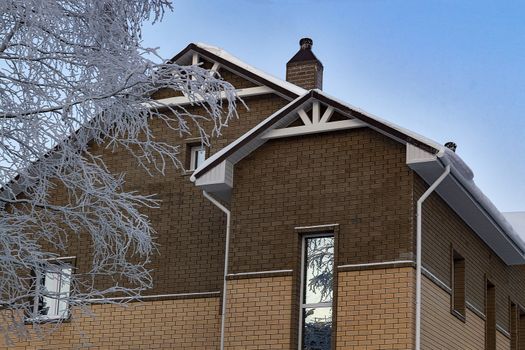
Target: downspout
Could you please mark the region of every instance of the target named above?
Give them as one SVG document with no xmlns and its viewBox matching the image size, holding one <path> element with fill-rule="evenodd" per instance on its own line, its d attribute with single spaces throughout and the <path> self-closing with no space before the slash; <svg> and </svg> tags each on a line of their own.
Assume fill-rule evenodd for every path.
<svg viewBox="0 0 525 350">
<path fill-rule="evenodd" d="M 450 165 L 447 165 L 444 171 L 440 176 L 424 193 L 417 201 L 417 222 L 416 245 L 416 308 L 415 331 L 416 335 L 415 344 L 415 350 L 420 350 L 421 336 L 421 290 L 422 268 L 422 204 L 433 191 L 437 188 L 450 172 Z"/>
<path fill-rule="evenodd" d="M 231 212 L 224 206 L 214 198 L 205 191 L 203 191 L 203 195 L 219 209 L 226 214 L 227 223 L 226 228 L 225 248 L 224 265 L 223 287 L 222 304 L 221 322 L 220 343 L 220 349 L 223 350 L 224 349 L 225 327 L 226 313 L 227 291 L 227 284 L 228 264 L 229 252 L 230 230 L 230 226 Z"/>
</svg>

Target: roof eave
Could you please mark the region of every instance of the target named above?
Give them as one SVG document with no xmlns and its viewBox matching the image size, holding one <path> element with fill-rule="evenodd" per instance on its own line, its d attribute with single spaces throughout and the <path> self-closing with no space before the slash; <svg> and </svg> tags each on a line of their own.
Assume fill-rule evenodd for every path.
<svg viewBox="0 0 525 350">
<path fill-rule="evenodd" d="M 497 210 L 488 206 L 477 198 L 472 188 L 472 184 L 469 184 L 455 167 L 451 164 L 451 173 L 436 190 L 439 195 L 447 204 L 507 265 L 518 265 L 525 264 L 525 253 L 522 246 L 513 237 L 507 233 L 496 214 L 492 211 Z M 446 165 L 443 157 L 431 157 L 426 161 L 419 161 L 411 162 L 407 161 L 407 165 L 419 175 L 428 184 L 432 183 L 443 171 Z"/>
</svg>

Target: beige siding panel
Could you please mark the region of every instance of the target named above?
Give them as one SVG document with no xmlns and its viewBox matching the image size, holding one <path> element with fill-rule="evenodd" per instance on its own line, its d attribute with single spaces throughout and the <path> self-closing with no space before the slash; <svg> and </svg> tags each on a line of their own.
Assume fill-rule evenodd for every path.
<svg viewBox="0 0 525 350">
<path fill-rule="evenodd" d="M 499 350 L 510 350 L 510 339 L 501 333 L 499 332 L 497 332 L 496 341 L 496 349 Z"/>
<path fill-rule="evenodd" d="M 479 317 L 468 309 L 466 311 L 466 322 L 463 322 L 451 314 L 450 307 L 450 295 L 427 278 L 423 276 L 422 285 L 422 319 L 421 348 L 427 350 L 450 350 L 454 349 L 463 350 L 480 350 L 484 349 L 485 334 L 484 324 L 484 320 Z"/>
</svg>

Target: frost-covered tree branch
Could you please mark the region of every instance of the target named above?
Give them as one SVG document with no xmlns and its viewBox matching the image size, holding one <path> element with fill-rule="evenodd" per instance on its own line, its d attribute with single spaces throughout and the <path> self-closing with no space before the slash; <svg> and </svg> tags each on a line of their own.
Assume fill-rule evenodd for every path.
<svg viewBox="0 0 525 350">
<path fill-rule="evenodd" d="M 171 10 L 170 2 L 165 0 L 5 0 L 0 3 L 0 178 L 2 185 L 0 196 L 0 309 L 0 331 L 11 339 L 28 336 L 24 321 L 39 319 L 45 300 L 54 299 L 82 307 L 94 300 L 110 301 L 107 296 L 122 295 L 136 297 L 153 284 L 147 266 L 155 249 L 152 226 L 141 209 L 158 207 L 160 203 L 151 195 L 126 191 L 124 174 L 112 174 L 98 153 L 92 152 L 92 145 L 127 150 L 147 173 L 164 173 L 168 166 L 181 167 L 178 146 L 156 140 L 150 121 L 155 119 L 179 135 L 198 135 L 206 145 L 211 136 L 220 136 L 221 130 L 235 114 L 235 92 L 232 86 L 199 67 L 157 63 L 149 58 L 156 56 L 156 51 L 141 45 L 141 26 L 146 22 L 160 21 L 166 10 Z M 74 271 L 70 278 L 67 263 L 56 259 L 67 252 L 70 242 L 76 238 L 88 243 L 92 256 L 91 268 L 85 271 Z M 183 108 L 152 103 L 151 94 L 160 89 L 171 89 L 182 93 L 205 111 L 202 115 Z M 68 285 L 70 292 L 54 295 L 39 276 L 49 273 Z M 98 280 L 105 280 L 104 287 L 99 286 Z"/>
</svg>

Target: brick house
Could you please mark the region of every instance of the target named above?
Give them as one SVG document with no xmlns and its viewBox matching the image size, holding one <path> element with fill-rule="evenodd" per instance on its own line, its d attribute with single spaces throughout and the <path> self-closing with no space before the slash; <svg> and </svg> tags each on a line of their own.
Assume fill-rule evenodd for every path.
<svg viewBox="0 0 525 350">
<path fill-rule="evenodd" d="M 97 318 L 80 316 L 64 324 L 52 337 L 40 342 L 19 343 L 16 349 L 221 349 L 488 349 L 525 349 L 525 269 L 525 245 L 518 236 L 519 225 L 512 226 L 472 182 L 472 172 L 452 150 L 325 94 L 322 90 L 323 65 L 312 52 L 312 40 L 304 38 L 296 55 L 287 63 L 286 82 L 265 74 L 216 47 L 192 43 L 172 59 L 179 64 L 198 63 L 217 72 L 236 87 L 250 110 L 239 106 L 239 116 L 209 148 L 159 128 L 158 137 L 184 146 L 187 170 L 182 174 L 172 169 L 165 177 L 148 177 L 132 164 L 127 153 L 98 150 L 114 171 L 128 173 L 127 186 L 147 193 L 159 193 L 163 206 L 147 213 L 158 233 L 159 253 L 151 264 L 155 286 L 142 300 L 125 308 L 108 304 L 92 306 Z M 89 251 L 79 242 L 72 250 L 78 270 L 89 263 Z M 168 91 L 158 91 L 156 98 L 175 105 L 188 103 L 184 96 L 174 96 Z"/>
</svg>

